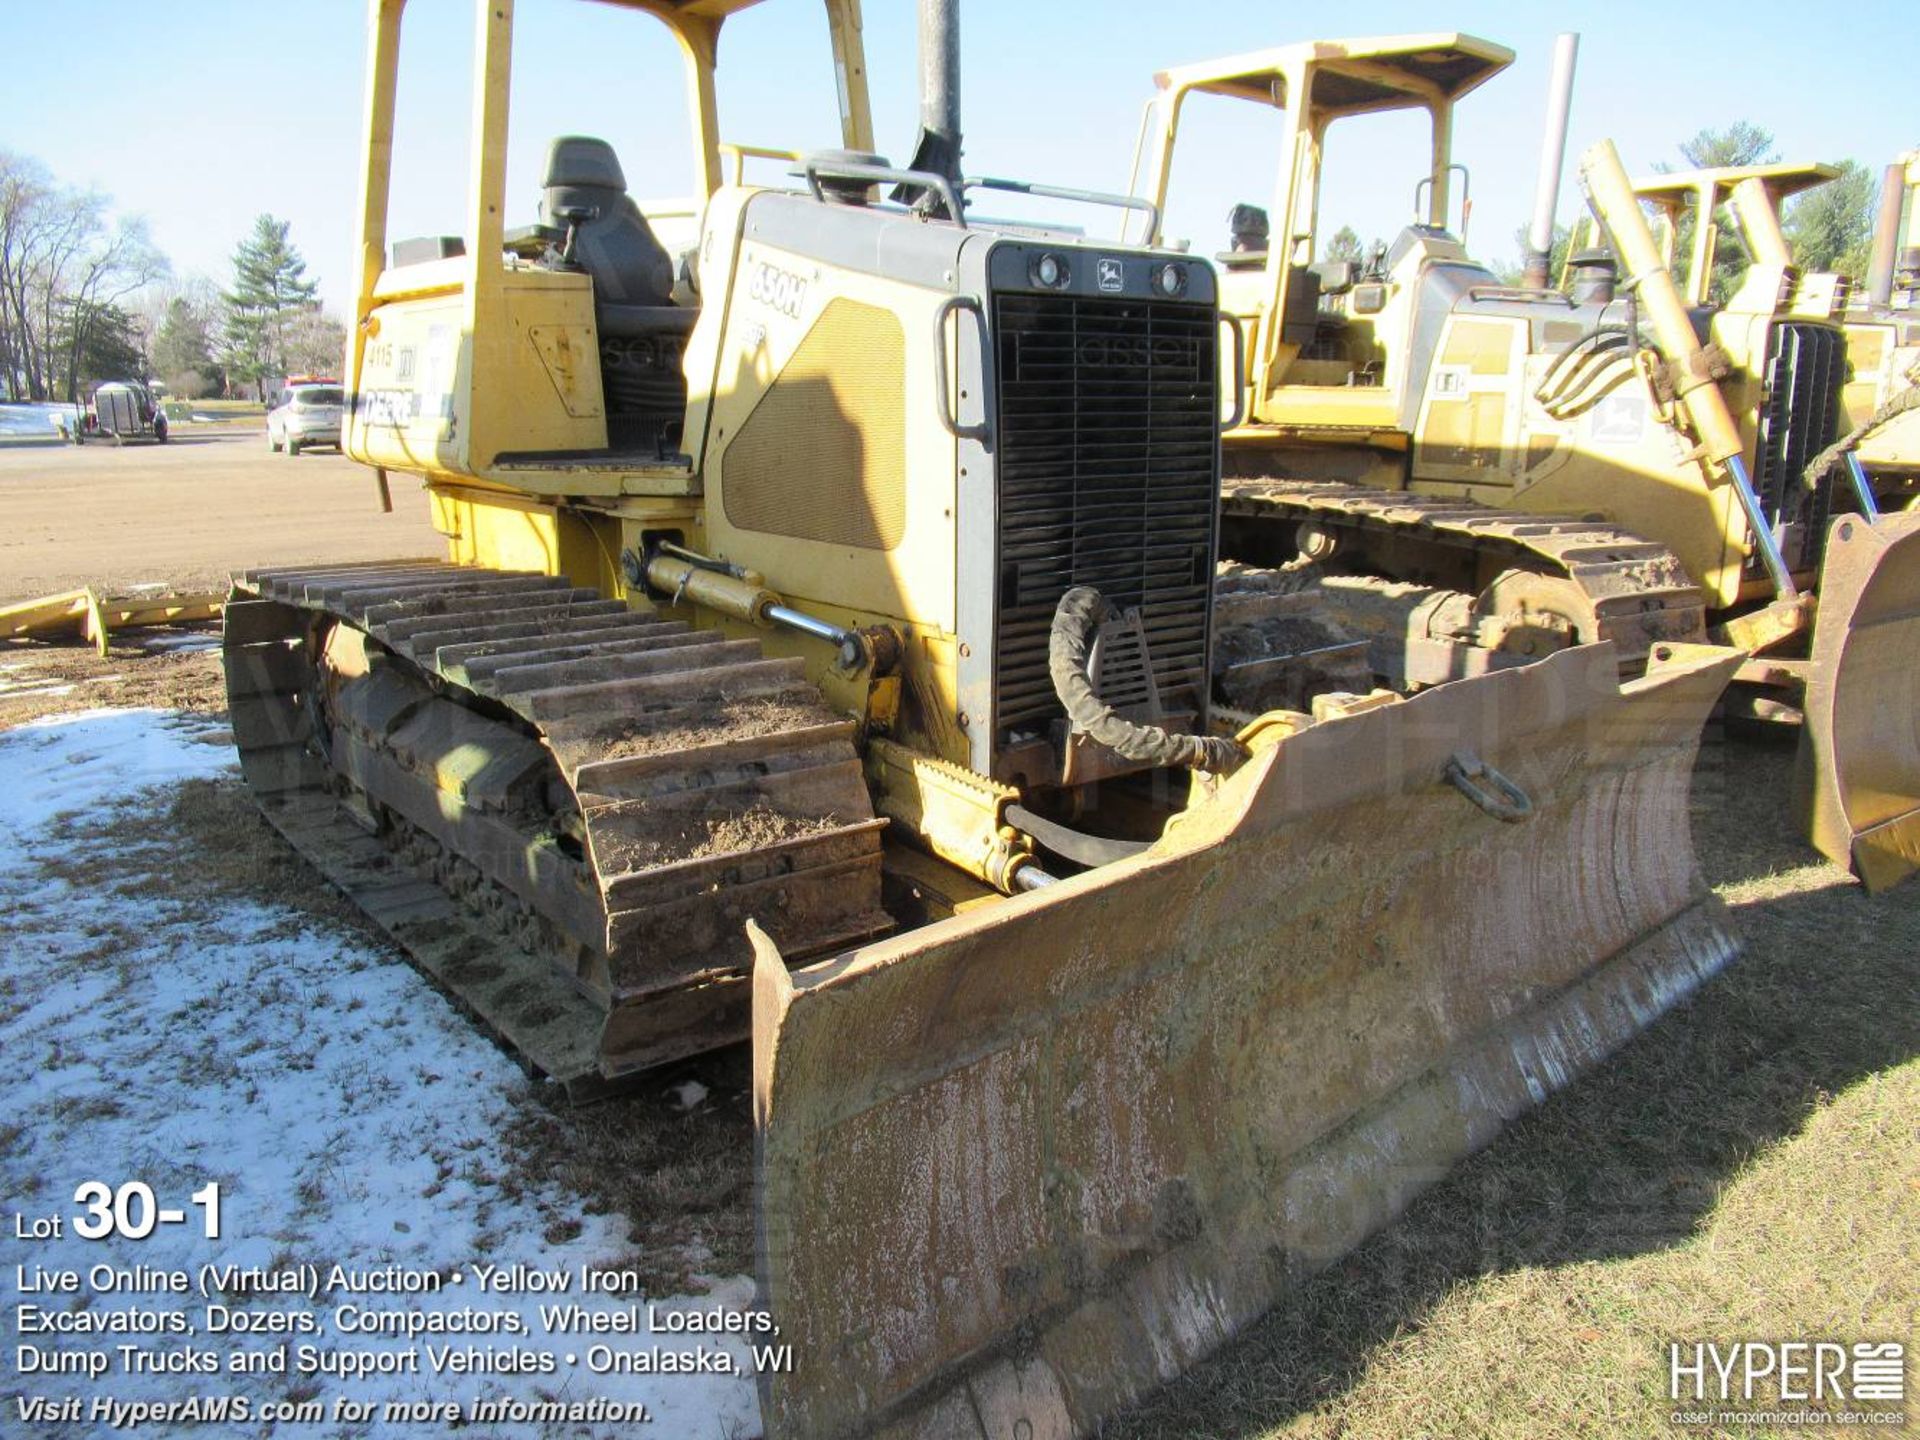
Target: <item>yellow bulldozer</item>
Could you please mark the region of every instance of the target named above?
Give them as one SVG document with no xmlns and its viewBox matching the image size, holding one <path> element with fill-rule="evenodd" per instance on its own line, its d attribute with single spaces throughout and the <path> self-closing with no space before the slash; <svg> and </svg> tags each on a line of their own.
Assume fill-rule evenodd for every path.
<svg viewBox="0 0 1920 1440">
<path fill-rule="evenodd" d="M 1238 421 L 1224 435 L 1223 556 L 1288 572 L 1297 584 L 1293 601 L 1339 623 L 1315 627 L 1293 658 L 1310 672 L 1341 638 L 1366 641 L 1373 672 L 1394 685 L 1433 684 L 1528 663 L 1565 646 L 1610 638 L 1629 670 L 1662 644 L 1720 637 L 1750 653 L 1735 688 L 1748 713 L 1804 721 L 1804 805 L 1814 843 L 1874 887 L 1892 883 L 1920 864 L 1920 681 L 1920 517 L 1883 514 L 1839 472 L 1809 488 L 1805 472 L 1838 434 L 1847 342 L 1831 313 L 1804 314 L 1791 265 L 1755 266 L 1739 297 L 1712 312 L 1688 310 L 1612 146 L 1596 145 L 1579 166 L 1590 207 L 1611 249 L 1581 254 L 1565 290 L 1502 282 L 1449 230 L 1454 106 L 1512 62 L 1510 50 L 1477 37 L 1448 33 L 1303 43 L 1166 70 L 1146 111 L 1133 189 L 1164 215 L 1184 109 L 1199 95 L 1277 111 L 1271 206 L 1237 205 L 1221 265 L 1222 309 L 1238 326 Z M 1407 183 L 1414 212 L 1395 240 L 1358 259 L 1326 259 L 1318 228 L 1328 131 L 1347 118 L 1395 112 L 1424 116 L 1429 143 Z"/>
<path fill-rule="evenodd" d="M 1729 306 L 1753 309 L 1757 301 L 1774 307 L 1785 289 L 1791 314 L 1839 324 L 1844 334 L 1847 366 L 1841 396 L 1844 432 L 1813 466 L 1845 465 L 1857 492 L 1879 510 L 1920 508 L 1920 324 L 1920 213 L 1907 214 L 1911 194 L 1920 190 L 1920 151 L 1888 166 L 1865 289 L 1858 288 L 1847 277 L 1803 269 L 1793 257 L 1780 216 L 1788 199 L 1836 179 L 1839 168 L 1819 163 L 1775 163 L 1673 172 L 1634 181 L 1634 191 L 1655 214 L 1662 255 L 1692 309 L 1706 314 L 1712 306 L 1711 279 L 1724 239 L 1719 216 L 1729 215 L 1749 269 Z M 1692 232 L 1685 269 L 1675 264 L 1676 236 Z"/>
<path fill-rule="evenodd" d="M 1103 242 L 1063 225 L 994 226 L 969 214 L 983 190 L 1158 217 L 1143 201 L 962 173 L 953 6 L 923 2 L 923 136 L 906 168 L 873 154 L 858 0 L 824 0 L 841 131 L 815 152 L 721 143 L 715 79 L 721 44 L 753 0 L 622 0 L 637 22 L 661 22 L 685 59 L 698 194 L 690 211 L 635 201 L 612 143 L 575 135 L 551 143 L 533 223 L 513 225 L 505 178 L 514 0 L 478 3 L 469 195 L 453 234 L 389 234 L 402 0 L 373 0 L 345 451 L 378 475 L 424 482 L 446 556 L 246 571 L 226 608 L 225 665 L 243 772 L 276 827 L 540 1072 L 582 1097 L 653 1065 L 752 1038 L 760 1281 L 794 1368 L 760 1377 L 770 1437 L 1079 1435 L 1225 1340 L 1292 1282 L 1388 1221 L 1426 1180 L 1597 1061 L 1727 963 L 1736 945 L 1691 856 L 1687 796 L 1698 734 L 1740 655 L 1700 643 L 1697 602 L 1671 634 L 1649 623 L 1625 679 L 1616 637 L 1410 694 L 1366 684 L 1255 712 L 1220 700 L 1209 656 L 1229 652 L 1244 683 L 1270 616 L 1222 604 L 1273 579 L 1256 564 L 1217 578 L 1227 361 L 1214 268 L 1179 250 Z M 753 157 L 790 157 L 797 183 L 744 184 Z"/>
<path fill-rule="evenodd" d="M 1878 487 L 1895 484 L 1905 509 L 1920 507 L 1920 148 L 1903 154 L 1885 169 L 1864 294 L 1855 291 L 1843 316 L 1853 377 L 1847 393 L 1848 443 Z"/>
</svg>

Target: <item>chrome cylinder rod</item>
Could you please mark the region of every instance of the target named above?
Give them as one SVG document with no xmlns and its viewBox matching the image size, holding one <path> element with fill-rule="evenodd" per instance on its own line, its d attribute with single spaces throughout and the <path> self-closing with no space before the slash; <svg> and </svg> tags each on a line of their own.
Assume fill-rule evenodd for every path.
<svg viewBox="0 0 1920 1440">
<path fill-rule="evenodd" d="M 1748 471 L 1743 456 L 1728 456 L 1724 463 L 1765 568 L 1781 599 L 1793 599 L 1798 592 Z"/>
</svg>

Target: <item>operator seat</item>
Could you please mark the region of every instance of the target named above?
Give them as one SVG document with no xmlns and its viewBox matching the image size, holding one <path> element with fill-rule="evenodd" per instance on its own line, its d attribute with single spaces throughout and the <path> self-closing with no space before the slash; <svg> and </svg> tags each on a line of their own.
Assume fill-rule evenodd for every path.
<svg viewBox="0 0 1920 1440">
<path fill-rule="evenodd" d="M 565 245 L 550 263 L 591 277 L 610 447 L 615 451 L 648 453 L 664 459 L 676 451 L 688 396 L 683 367 L 685 343 L 699 310 L 673 304 L 675 265 L 626 190 L 624 175 L 612 146 L 603 139 L 563 135 L 552 142 L 548 155 L 541 206 L 547 225 L 566 229 Z"/>
<path fill-rule="evenodd" d="M 542 211 L 548 224 L 573 230 L 566 257 L 593 279 L 596 317 L 602 336 L 632 334 L 672 323 L 676 317 L 658 313 L 672 307 L 674 264 L 627 191 L 623 171 L 610 143 L 586 136 L 561 136 L 551 143 L 543 185 Z"/>
</svg>

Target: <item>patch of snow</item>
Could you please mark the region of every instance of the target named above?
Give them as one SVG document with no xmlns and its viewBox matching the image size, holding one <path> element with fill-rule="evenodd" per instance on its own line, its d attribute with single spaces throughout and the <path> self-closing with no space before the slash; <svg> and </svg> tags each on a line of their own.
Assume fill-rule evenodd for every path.
<svg viewBox="0 0 1920 1440">
<path fill-rule="evenodd" d="M 155 634 L 141 639 L 140 644 L 142 650 L 149 653 L 174 653 L 217 652 L 222 645 L 221 635 L 216 631 L 190 630 Z"/>
<path fill-rule="evenodd" d="M 0 679 L 0 698 L 47 697 L 56 698 L 71 694 L 76 687 L 71 684 L 44 684 L 33 680 L 18 682 Z"/>
<path fill-rule="evenodd" d="M 61 403 L 12 403 L 0 405 L 0 434 L 19 435 L 56 436 L 66 433 L 80 410 L 80 406 Z"/>
<path fill-rule="evenodd" d="M 445 1277 L 437 1293 L 78 1294 L 28 1296 L 45 1309 L 186 1314 L 197 1333 L 187 1337 L 16 1334 L 7 1359 L 134 1347 L 155 1353 L 187 1346 L 219 1355 L 312 1351 L 386 1366 L 417 1356 L 418 1373 L 215 1375 L 32 1373 L 16 1362 L 8 1390 L 49 1397 L 158 1401 L 225 1392 L 260 1403 L 294 1395 L 362 1402 L 587 1399 L 646 1404 L 657 1435 L 705 1440 L 759 1432 L 748 1344 L 741 1336 L 649 1334 L 643 1298 L 581 1293 L 582 1270 L 629 1264 L 634 1252 L 622 1217 L 583 1214 L 575 1195 L 516 1175 L 499 1136 L 525 1083 L 519 1069 L 408 966 L 359 938 L 269 902 L 182 896 L 166 877 L 195 858 L 165 847 L 123 859 L 105 878 L 87 863 L 113 848 L 126 805 L 164 805 L 167 786 L 231 771 L 214 721 L 153 711 L 88 711 L 0 733 L 0 996 L 0 1113 L 15 1130 L 0 1148 L 0 1190 L 20 1214 L 75 1214 L 74 1189 L 85 1181 L 149 1183 L 161 1205 L 187 1207 L 188 1223 L 160 1226 L 144 1241 L 8 1240 L 7 1279 L 19 1265 L 86 1272 L 97 1265 L 188 1271 L 199 1285 L 204 1265 L 314 1268 Z M 729 1356 L 738 1374 L 592 1374 L 584 1362 L 597 1343 L 619 1352 L 700 1349 Z M 553 1356 L 553 1373 L 433 1374 L 423 1343 Z M 547 1336 L 537 1308 L 560 1300 L 594 1312 L 640 1310 L 640 1334 Z M 492 1329 L 451 1334 L 340 1333 L 354 1311 L 390 1312 L 407 1325 L 470 1314 Z M 207 1305 L 258 1315 L 281 1311 L 318 1335 L 206 1335 Z M 488 1289 L 476 1267 L 521 1265 L 572 1277 L 563 1296 Z M 751 1282 L 736 1276 L 703 1297 L 653 1300 L 658 1312 L 735 1311 L 751 1304 Z M 295 1427 L 304 1434 L 418 1438 L 420 1425 L 378 1420 Z M 502 1436 L 635 1434 L 628 1425 L 483 1426 L 474 1432 Z M 187 1197 L 211 1180 L 222 1187 L 223 1235 L 207 1241 Z M 202 1436 L 201 1426 L 145 1424 L 150 1437 Z M 40 1425 L 47 1436 L 93 1435 L 95 1424 Z"/>
<path fill-rule="evenodd" d="M 24 841 L 58 815 L 98 809 L 150 787 L 210 776 L 230 768 L 230 756 L 221 748 L 196 737 L 218 729 L 205 720 L 152 709 L 100 709 L 28 723 L 0 735 L 0 829 Z"/>
<path fill-rule="evenodd" d="M 684 1111 L 690 1111 L 702 1103 L 709 1095 L 709 1088 L 698 1080 L 689 1079 L 671 1088 L 671 1092 L 676 1098 L 679 1108 Z"/>
</svg>

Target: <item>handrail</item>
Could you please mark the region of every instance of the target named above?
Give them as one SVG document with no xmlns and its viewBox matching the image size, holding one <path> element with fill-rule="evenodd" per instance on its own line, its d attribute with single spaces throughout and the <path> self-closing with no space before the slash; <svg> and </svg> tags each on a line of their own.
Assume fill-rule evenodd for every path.
<svg viewBox="0 0 1920 1440">
<path fill-rule="evenodd" d="M 984 446 L 991 446 L 992 420 L 990 397 L 992 393 L 992 363 L 984 308 L 972 295 L 958 294 L 947 297 L 936 310 L 933 323 L 935 344 L 933 357 L 937 412 L 942 427 L 955 439 L 971 439 Z M 976 424 L 962 424 L 949 405 L 950 378 L 947 363 L 947 323 L 950 316 L 962 309 L 972 312 L 981 335 L 981 401 L 982 419 Z"/>
<path fill-rule="evenodd" d="M 1457 161 L 1446 165 L 1441 173 L 1449 175 L 1458 171 L 1462 180 L 1461 188 L 1462 226 L 1460 238 L 1465 243 L 1470 222 L 1471 204 L 1471 176 L 1467 166 Z M 1430 175 L 1416 182 L 1414 197 L 1415 224 L 1430 224 L 1430 204 L 1424 210 L 1429 215 L 1429 219 L 1422 219 L 1423 212 L 1423 199 L 1436 183 L 1436 176 Z M 1443 213 L 1439 218 L 1439 227 L 1445 229 L 1449 217 Z"/>
<path fill-rule="evenodd" d="M 732 179 L 726 183 L 739 185 L 744 183 L 744 163 L 748 159 L 784 160 L 797 163 L 800 159 L 800 151 L 723 142 L 716 147 L 722 159 L 732 163 Z"/>
<path fill-rule="evenodd" d="M 836 160 L 809 154 L 804 161 L 804 177 L 815 199 L 825 201 L 819 179 L 822 175 L 878 183 L 887 183 L 936 191 L 954 222 L 962 227 L 966 224 L 959 196 L 951 180 L 934 172 Z"/>
<path fill-rule="evenodd" d="M 1157 232 L 1160 218 L 1159 207 L 1152 201 L 1142 197 L 995 177 L 966 177 L 962 182 L 962 188 L 981 188 L 1098 205 L 1103 205 L 1144 213 L 1149 219 L 1148 237 Z"/>
<path fill-rule="evenodd" d="M 1222 425 L 1223 430 L 1230 431 L 1239 427 L 1246 419 L 1249 407 L 1248 402 L 1246 366 L 1246 332 L 1241 316 L 1222 310 L 1218 315 L 1218 323 L 1226 325 L 1232 332 L 1234 361 L 1233 370 L 1233 409 L 1230 416 Z"/>
</svg>

